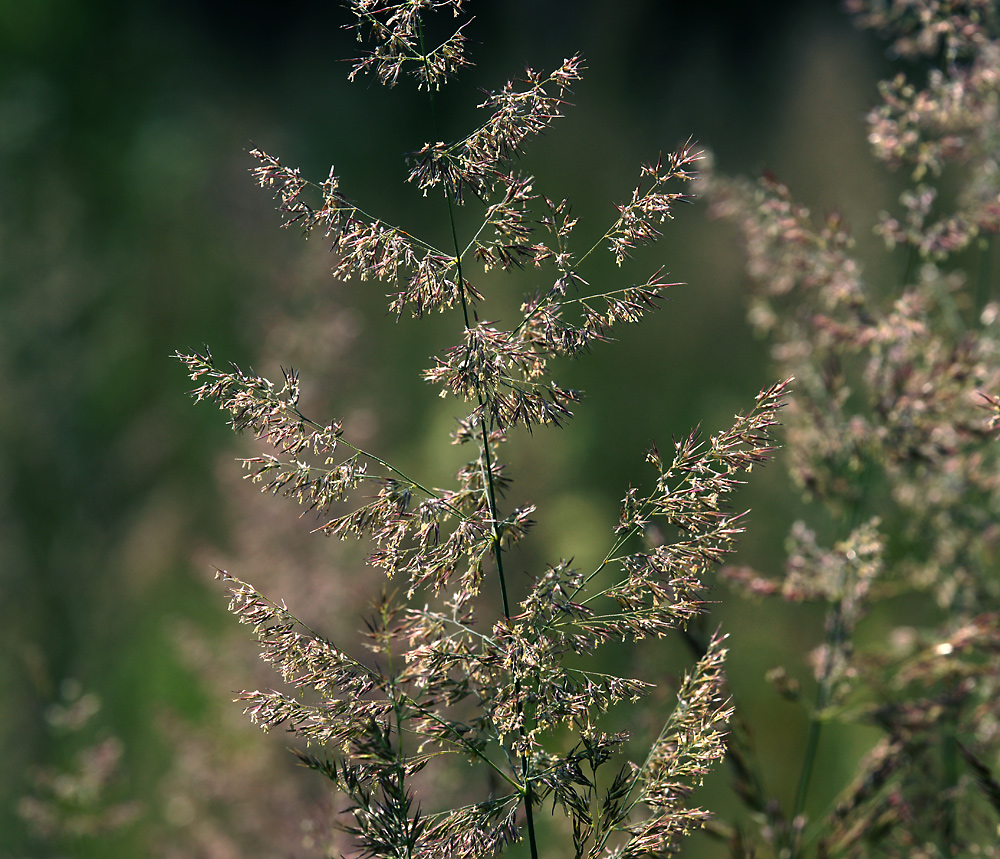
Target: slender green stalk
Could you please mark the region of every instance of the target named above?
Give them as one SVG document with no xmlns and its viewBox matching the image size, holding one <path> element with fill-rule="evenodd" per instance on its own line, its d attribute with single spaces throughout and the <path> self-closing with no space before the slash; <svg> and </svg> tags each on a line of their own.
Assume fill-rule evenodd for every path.
<svg viewBox="0 0 1000 859">
<path fill-rule="evenodd" d="M 407 484 L 430 498 L 441 500 L 441 494 L 425 486 L 385 460 L 377 455 L 358 447 L 341 437 L 337 439 L 337 443 L 342 445 L 381 466 Z M 321 430 L 326 428 L 303 414 L 295 407 L 292 412 L 298 420 L 314 429 Z M 457 508 L 445 501 L 444 506 L 462 521 L 467 521 L 467 517 Z"/>
<path fill-rule="evenodd" d="M 821 681 L 818 687 L 813 713 L 810 718 L 809 727 L 799 780 L 797 786 L 792 816 L 793 821 L 804 812 L 809 788 L 817 754 L 822 731 L 822 719 L 821 715 L 828 703 L 829 695 L 828 685 L 825 681 Z"/>
<path fill-rule="evenodd" d="M 955 795 L 959 779 L 957 730 L 958 714 L 954 706 L 949 706 L 946 711 L 945 716 L 941 721 L 941 753 L 942 759 L 944 820 L 942 826 L 942 836 L 941 851 L 944 856 L 953 855 L 958 835 L 958 816 Z"/>
<path fill-rule="evenodd" d="M 510 606 L 503 566 L 502 540 L 494 480 L 488 428 L 483 408 L 485 404 L 481 391 L 477 389 L 477 398 L 480 416 L 479 423 L 481 441 L 483 482 L 492 525 L 492 539 L 505 619 L 510 620 Z M 462 252 L 458 238 L 453 195 L 450 189 L 445 193 L 456 263 L 456 273 L 465 329 L 472 328 L 462 266 Z M 538 859 L 533 812 L 533 797 L 529 775 L 528 755 L 524 752 L 521 756 L 521 779 L 531 859 Z M 515 692 L 518 714 L 523 717 L 523 704 L 521 699 L 520 678 L 515 676 Z M 428 85 L 428 92 L 433 122 L 437 133 L 437 120 L 432 89 Z M 418 32 L 421 49 L 426 65 L 426 54 L 423 25 L 418 23 Z M 521 739 L 525 739 L 527 735 L 522 718 Z"/>
<path fill-rule="evenodd" d="M 977 270 L 977 277 L 975 307 L 977 317 L 991 297 L 994 288 L 993 285 L 994 281 L 992 276 L 996 242 L 993 236 L 984 236 L 979 239 L 979 256 Z"/>
<path fill-rule="evenodd" d="M 810 715 L 809 726 L 790 823 L 794 823 L 805 811 L 808 793 L 821 739 L 823 723 L 826 709 L 830 702 L 832 693 L 831 679 L 832 661 L 823 676 L 819 678 L 814 707 Z M 842 621 L 840 603 L 831 606 L 827 624 L 828 629 L 826 645 L 831 654 L 842 645 L 847 632 Z M 789 848 L 792 859 L 799 855 L 797 845 L 790 842 Z M 856 519 L 858 505 L 856 505 L 853 512 Z M 793 831 L 789 831 L 789 838 L 793 839 Z M 846 585 L 842 582 L 841 587 Z"/>
</svg>

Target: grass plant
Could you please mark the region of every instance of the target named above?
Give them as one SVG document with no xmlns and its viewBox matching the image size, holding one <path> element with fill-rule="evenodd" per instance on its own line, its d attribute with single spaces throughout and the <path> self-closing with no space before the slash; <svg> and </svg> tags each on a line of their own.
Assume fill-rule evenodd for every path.
<svg viewBox="0 0 1000 859">
<path fill-rule="evenodd" d="M 901 263 L 898 283 L 866 283 L 847 225 L 837 213 L 817 220 L 770 174 L 756 183 L 720 177 L 691 142 L 648 163 L 596 242 L 579 244 L 569 200 L 545 194 L 518 165 L 524 146 L 560 118 L 585 65 L 576 55 L 547 73 L 529 70 L 484 96 L 482 126 L 450 144 L 434 123 L 439 89 L 468 64 L 464 0 L 346 4 L 365 50 L 350 71 L 389 86 L 415 84 L 426 104 L 431 141 L 409 156 L 409 179 L 446 219 L 447 246 L 434 244 L 413 227 L 390 224 L 347 195 L 348 183 L 335 173 L 313 183 L 272 155 L 255 150 L 257 181 L 275 193 L 285 224 L 330 241 L 336 278 L 379 285 L 400 325 L 440 312 L 454 321 L 455 340 L 421 375 L 461 412 L 449 441 L 470 451 L 450 486 L 438 487 L 351 439 L 342 422 L 302 411 L 298 373 L 288 368 L 277 382 L 216 360 L 208 350 L 179 355 L 197 386 L 192 394 L 228 412 L 233 429 L 259 438 L 263 450 L 243 461 L 250 479 L 319 518 L 316 532 L 367 544 L 369 574 L 387 581 L 366 622 L 368 650 L 352 653 L 297 618 L 294 608 L 222 569 L 235 616 L 249 627 L 286 689 L 244 690 L 238 699 L 264 731 L 282 726 L 300 741 L 299 761 L 330 781 L 349 800 L 345 828 L 359 857 L 486 857 L 520 843 L 530 856 L 641 857 L 675 854 L 689 832 L 705 825 L 730 856 L 822 857 L 995 855 L 1000 812 L 998 699 L 1000 488 L 996 442 L 1000 416 L 1000 312 L 992 257 L 1000 214 L 1000 18 L 991 2 L 849 2 L 859 24 L 886 33 L 901 67 L 867 120 L 875 157 L 913 176 L 899 216 L 883 215 L 878 230 Z M 646 452 L 648 485 L 623 488 L 619 520 L 609 525 L 606 554 L 593 566 L 558 557 L 526 579 L 510 574 L 510 551 L 532 533 L 535 507 L 512 503 L 506 441 L 568 423 L 581 394 L 554 378 L 566 359 L 581 359 L 657 308 L 670 284 L 662 269 L 630 276 L 632 250 L 654 242 L 695 181 L 715 216 L 735 222 L 747 251 L 753 327 L 773 344 L 774 379 L 731 423 L 705 437 L 697 430 Z M 785 669 L 771 673 L 778 693 L 805 706 L 809 725 L 794 798 L 786 808 L 769 789 L 724 669 L 726 634 L 699 635 L 689 624 L 707 611 L 706 592 L 719 568 L 736 593 L 820 605 L 825 613 L 824 640 L 806 659 L 813 673 L 812 704 Z M 790 526 L 784 572 L 761 572 L 726 562 L 744 525 L 730 499 L 754 467 L 773 458 L 779 410 L 786 404 L 783 460 L 804 500 L 802 518 Z M 591 656 L 607 646 L 684 635 L 696 654 L 650 747 L 637 756 L 627 734 L 606 727 L 610 708 L 641 706 L 657 679 L 594 671 Z M 881 736 L 831 807 L 810 816 L 810 792 L 826 726 L 832 721 L 876 727 Z M 690 793 L 724 757 L 745 814 L 722 821 L 690 803 Z M 508 273 L 523 271 L 546 285 L 525 297 L 513 322 L 490 321 Z M 905 598 L 928 602 L 934 623 L 917 626 L 894 620 L 893 607 Z M 589 267 L 605 252 L 628 281 L 593 285 Z M 542 843 L 542 808 L 565 818 L 564 843 Z M 860 644 L 857 632 L 873 610 L 891 622 L 881 639 Z M 462 804 L 446 803 L 448 778 L 464 784 Z M 441 16 L 454 24 L 437 38 Z"/>
</svg>

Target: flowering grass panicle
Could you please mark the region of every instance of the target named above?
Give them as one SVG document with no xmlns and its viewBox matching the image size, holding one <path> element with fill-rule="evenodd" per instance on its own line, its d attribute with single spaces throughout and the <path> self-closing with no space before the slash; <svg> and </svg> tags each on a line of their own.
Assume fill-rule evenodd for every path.
<svg viewBox="0 0 1000 859">
<path fill-rule="evenodd" d="M 537 808 L 548 801 L 568 818 L 575 857 L 636 857 L 672 854 L 682 835 L 703 824 L 708 813 L 687 806 L 688 795 L 726 751 L 725 724 L 730 712 L 723 679 L 724 635 L 714 636 L 679 686 L 677 702 L 642 762 L 627 762 L 626 736 L 601 727 L 607 709 L 646 696 L 651 680 L 603 673 L 581 659 L 606 645 L 666 636 L 702 611 L 707 577 L 732 549 L 743 523 L 728 501 L 751 468 L 772 456 L 772 434 L 788 383 L 761 390 L 752 409 L 705 441 L 697 432 L 681 438 L 666 455 L 651 449 L 649 488 L 628 488 L 602 558 L 591 567 L 558 558 L 515 594 L 503 565 L 506 555 L 533 527 L 534 505 L 505 506 L 504 446 L 510 433 L 565 423 L 580 395 L 551 373 L 553 359 L 579 356 L 656 308 L 668 283 L 660 269 L 627 285 L 592 288 L 586 275 L 589 258 L 605 251 L 622 268 L 634 248 L 657 241 L 701 155 L 690 143 L 642 168 L 638 184 L 596 244 L 578 249 L 568 200 L 542 195 L 515 160 L 529 140 L 559 118 L 585 66 L 577 55 L 547 74 L 531 70 L 486 96 L 483 126 L 454 143 L 429 142 L 412 156 L 409 182 L 443 196 L 454 244 L 441 248 L 370 213 L 344 195 L 339 175 L 313 184 L 272 156 L 256 150 L 258 182 L 274 191 L 286 224 L 326 235 L 335 254 L 334 277 L 380 283 L 393 315 L 454 311 L 459 342 L 438 355 L 422 377 L 464 411 L 451 440 L 471 450 L 452 487 L 436 488 L 350 440 L 339 420 L 316 420 L 301 411 L 297 373 L 287 370 L 280 388 L 249 370 L 218 365 L 208 351 L 179 356 L 198 385 L 193 394 L 228 411 L 233 429 L 252 432 L 266 449 L 245 461 L 251 479 L 320 517 L 319 533 L 368 541 L 370 567 L 384 571 L 398 591 L 382 593 L 367 621 L 369 653 L 353 655 L 229 572 L 218 572 L 231 591 L 230 610 L 254 631 L 262 657 L 274 666 L 289 691 L 242 691 L 246 713 L 265 730 L 281 725 L 307 745 L 296 752 L 302 763 L 327 777 L 350 800 L 351 832 L 362 857 L 484 857 L 524 838 L 533 858 L 539 855 Z M 369 71 L 391 86 L 410 73 L 429 97 L 465 62 L 463 23 L 435 48 L 426 47 L 426 16 L 435 11 L 462 12 L 462 2 L 371 3 L 349 2 L 360 38 L 370 37 L 375 49 L 356 62 L 351 76 Z M 511 272 L 525 267 L 552 284 L 525 298 L 515 324 L 506 327 L 479 317 L 490 297 L 471 272 L 479 266 Z M 439 806 L 427 774 L 470 763 L 482 774 L 464 806 Z M 454 213 L 459 205 L 482 210 L 479 225 L 463 236 Z M 486 575 L 499 583 L 499 602 L 487 598 Z M 664 537 L 652 546 L 643 539 L 657 523 Z"/>
<path fill-rule="evenodd" d="M 772 175 L 755 184 L 710 175 L 704 183 L 714 215 L 733 221 L 742 235 L 753 292 L 749 319 L 770 344 L 779 372 L 796 376 L 796 393 L 784 415 L 791 477 L 814 506 L 809 519 L 791 525 L 784 577 L 765 577 L 745 568 L 728 568 L 723 574 L 746 592 L 825 606 L 824 642 L 810 654 L 816 694 L 794 808 L 782 812 L 774 802 L 761 840 L 786 855 L 861 856 L 996 855 L 997 798 L 995 769 L 1000 745 L 996 653 L 1000 612 L 1000 489 L 996 415 L 1000 376 L 1000 309 L 991 254 L 1000 225 L 1000 124 L 1000 18 L 993 3 L 848 2 L 859 23 L 889 33 L 896 56 L 920 62 L 914 75 L 901 73 L 880 87 L 882 102 L 867 118 L 874 156 L 892 168 L 909 168 L 914 185 L 901 196 L 902 216 L 882 214 L 877 228 L 890 252 L 902 247 L 902 277 L 894 284 L 867 280 L 845 221 L 835 213 L 818 220 Z M 810 822 L 803 815 L 823 725 L 831 720 L 876 727 L 882 734 L 833 808 Z M 859 647 L 857 626 L 874 611 L 893 627 Z M 945 194 L 933 185 L 947 170 L 961 185 Z M 780 690 L 801 701 L 784 672 L 776 672 Z M 912 609 L 906 617 L 893 610 L 904 599 Z"/>
</svg>

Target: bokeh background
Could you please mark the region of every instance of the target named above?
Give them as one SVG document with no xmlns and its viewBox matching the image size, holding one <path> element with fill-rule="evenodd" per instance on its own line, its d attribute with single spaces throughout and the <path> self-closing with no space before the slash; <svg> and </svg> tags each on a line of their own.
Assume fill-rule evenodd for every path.
<svg viewBox="0 0 1000 859">
<path fill-rule="evenodd" d="M 331 809 L 319 777 L 295 768 L 281 736 L 263 737 L 231 705 L 232 690 L 271 682 L 213 580 L 213 563 L 253 582 L 335 636 L 350 637 L 378 582 L 361 565 L 362 550 L 307 533 L 315 523 L 242 482 L 235 458 L 254 450 L 250 440 L 232 437 L 220 412 L 186 397 L 190 384 L 172 353 L 202 348 L 275 379 L 290 364 L 302 374 L 307 409 L 324 418 L 343 416 L 353 437 L 441 484 L 454 464 L 446 439 L 456 411 L 417 378 L 432 353 L 455 338 L 454 319 L 389 319 L 377 284 L 332 282 L 327 247 L 279 228 L 271 199 L 251 181 L 249 149 L 258 146 L 320 180 L 334 163 L 348 195 L 406 229 L 437 231 L 443 206 L 406 185 L 405 155 L 433 136 L 426 104 L 407 84 L 386 91 L 369 79 L 345 80 L 357 48 L 336 2 L 237 3 L 220 0 L 0 0 L 0 597 L 6 613 L 0 632 L 0 856 L 321 856 Z M 475 126 L 478 89 L 497 87 L 527 64 L 547 70 L 579 50 L 589 67 L 568 116 L 529 148 L 523 163 L 549 197 L 570 197 L 582 238 L 600 236 L 637 177 L 638 165 L 692 137 L 709 149 L 723 174 L 773 172 L 817 212 L 839 207 L 856 230 L 861 258 L 877 247 L 869 237 L 878 211 L 893 205 L 898 183 L 868 157 L 863 117 L 890 65 L 876 36 L 856 30 L 835 1 L 709 4 L 652 0 L 501 0 L 470 5 L 473 67 L 443 93 L 439 110 L 444 135 L 457 138 Z M 588 394 L 571 425 L 511 445 L 517 491 L 539 504 L 539 531 L 523 564 L 601 553 L 626 485 L 646 478 L 641 454 L 651 441 L 719 427 L 773 379 L 765 345 L 754 340 L 744 320 L 746 285 L 734 234 L 695 205 L 683 207 L 655 250 L 636 255 L 629 284 L 661 265 L 679 282 L 662 311 L 563 373 Z M 791 803 L 806 724 L 802 710 L 778 699 L 763 674 L 779 662 L 808 684 L 802 653 L 820 641 L 822 619 L 806 610 L 743 602 L 719 588 L 712 619 L 732 634 L 730 671 L 778 799 Z M 804 514 L 779 462 L 757 474 L 740 501 L 754 508 L 739 560 L 773 572 L 790 522 Z M 823 810 L 870 737 L 825 734 L 810 808 Z M 640 652 L 639 660 L 672 673 L 685 665 L 684 647 L 670 642 Z M 736 809 L 721 775 L 698 798 L 726 814 Z M 528 274 L 495 285 L 515 297 L 537 286 Z M 692 840 L 688 856 L 721 855 L 705 838 Z M 618 276 L 609 262 L 589 270 L 591 283 Z"/>
</svg>

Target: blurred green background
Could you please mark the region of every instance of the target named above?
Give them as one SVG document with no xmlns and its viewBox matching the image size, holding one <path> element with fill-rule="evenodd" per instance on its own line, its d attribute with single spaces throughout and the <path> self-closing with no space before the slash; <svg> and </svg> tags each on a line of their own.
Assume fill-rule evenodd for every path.
<svg viewBox="0 0 1000 859">
<path fill-rule="evenodd" d="M 425 103 L 406 83 L 388 91 L 366 78 L 349 85 L 345 60 L 358 52 L 338 3 L 0 1 L 0 597 L 9 612 L 0 632 L 0 856 L 297 856 L 323 841 L 327 806 L 319 778 L 295 769 L 280 737 L 265 737 L 244 725 L 230 691 L 270 682 L 212 580 L 213 563 L 261 586 L 335 635 L 348 635 L 377 583 L 359 565 L 360 550 L 307 535 L 314 523 L 241 483 L 235 458 L 254 448 L 230 435 L 219 412 L 186 397 L 190 384 L 172 353 L 202 348 L 273 378 L 290 363 L 302 372 L 307 408 L 323 419 L 342 415 L 357 439 L 441 484 L 452 466 L 446 438 L 456 411 L 417 379 L 429 356 L 456 337 L 453 319 L 387 319 L 377 284 L 332 282 L 324 242 L 280 230 L 270 198 L 251 181 L 249 149 L 258 146 L 318 180 L 335 164 L 347 195 L 408 230 L 441 230 L 442 205 L 405 184 L 405 155 L 433 136 Z M 876 214 L 895 200 L 894 182 L 868 157 L 863 118 L 888 67 L 880 42 L 855 28 L 834 2 L 698 4 L 655 0 L 502 0 L 469 5 L 472 67 L 441 95 L 441 133 L 456 139 L 474 127 L 478 88 L 495 88 L 528 64 L 547 71 L 578 50 L 589 67 L 567 118 L 530 146 L 523 163 L 548 197 L 570 197 L 583 239 L 599 237 L 636 180 L 639 164 L 693 136 L 728 174 L 772 171 L 817 212 L 839 207 L 854 226 L 864 258 Z M 661 311 L 562 374 L 588 394 L 571 425 L 511 445 L 517 492 L 540 505 L 533 560 L 601 553 L 626 485 L 644 480 L 643 450 L 701 424 L 715 431 L 772 379 L 765 345 L 754 341 L 744 321 L 745 283 L 734 234 L 695 205 L 681 209 L 659 246 L 638 256 L 624 277 L 636 283 L 661 264 L 680 282 Z M 732 635 L 731 676 L 754 724 L 766 769 L 782 802 L 790 802 L 805 725 L 801 711 L 776 700 L 763 672 L 783 659 L 804 679 L 801 653 L 819 641 L 821 618 L 799 609 L 741 603 L 721 593 L 716 617 Z M 754 509 L 740 559 L 772 572 L 798 505 L 779 463 L 757 474 L 742 500 Z M 866 738 L 830 736 L 821 752 L 814 804 L 820 809 L 846 777 Z M 488 284 L 516 296 L 537 286 L 530 274 Z M 681 668 L 683 648 L 667 645 L 641 658 Z M 701 799 L 730 810 L 722 778 Z M 602 262 L 588 272 L 591 284 L 619 276 Z M 694 841 L 688 855 L 718 855 L 706 841 Z"/>
</svg>

